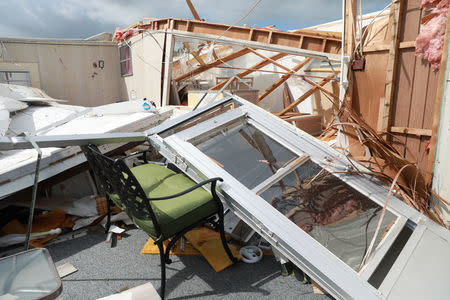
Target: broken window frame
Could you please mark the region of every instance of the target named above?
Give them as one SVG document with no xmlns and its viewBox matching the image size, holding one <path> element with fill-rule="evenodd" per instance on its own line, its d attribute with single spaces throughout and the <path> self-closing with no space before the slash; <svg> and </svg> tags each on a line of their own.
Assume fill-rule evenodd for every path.
<svg viewBox="0 0 450 300">
<path fill-rule="evenodd" d="M 170 161 L 195 180 L 202 180 L 208 177 L 222 177 L 225 181 L 220 186 L 222 199 L 235 214 L 266 239 L 282 254 L 304 270 L 322 286 L 338 298 L 379 297 L 379 291 L 367 282 L 402 230 L 406 226 L 413 229 L 410 239 L 415 233 L 417 224 L 407 221 L 417 218 L 418 213 L 393 196 L 386 208 L 398 218 L 372 255 L 370 260 L 360 272 L 355 271 L 331 252 L 285 217 L 258 195 L 296 168 L 306 153 L 311 154 L 308 158 L 321 166 L 332 158 L 335 162 L 325 168 L 351 187 L 382 207 L 386 199 L 387 189 L 383 184 L 366 175 L 351 175 L 338 173 L 354 167 L 335 150 L 320 144 L 323 143 L 276 118 L 269 113 L 235 96 L 208 105 L 196 111 L 147 132 L 150 143 L 154 146 Z M 241 118 L 248 118 L 249 123 L 288 149 L 296 153 L 299 157 L 251 190 L 247 188 L 193 145 L 189 142 L 218 128 Z M 184 130 L 175 130 L 213 109 L 224 105 L 233 100 L 237 108 L 196 124 Z M 383 281 L 379 289 L 388 290 L 392 287 L 393 283 Z M 259 198 L 258 207 L 251 207 L 251 201 Z M 384 278 L 385 280 L 392 270 L 397 265 L 395 261 Z M 364 167 L 357 165 L 363 171 L 368 171 Z M 405 243 L 410 246 L 409 240 Z"/>
</svg>

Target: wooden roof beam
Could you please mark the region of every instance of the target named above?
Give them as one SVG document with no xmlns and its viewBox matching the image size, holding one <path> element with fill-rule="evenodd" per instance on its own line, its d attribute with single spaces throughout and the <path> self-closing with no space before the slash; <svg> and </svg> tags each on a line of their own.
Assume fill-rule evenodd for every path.
<svg viewBox="0 0 450 300">
<path fill-rule="evenodd" d="M 191 1 L 192 0 L 186 0 L 186 2 L 195 20 L 200 20 L 200 21 L 202 20 L 198 14 L 196 10 Z"/>
<path fill-rule="evenodd" d="M 249 48 L 252 53 L 264 59 L 269 60 L 269 62 L 283 69 L 288 72 L 294 72 L 294 71 L 288 68 L 266 56 L 260 53 L 253 49 Z"/>
<path fill-rule="evenodd" d="M 269 59 L 264 59 L 264 60 L 252 66 L 246 70 L 236 75 L 237 77 L 242 79 L 244 77 L 249 75 L 254 72 L 255 72 L 271 63 Z M 279 53 L 270 57 L 268 57 L 272 60 L 276 60 L 275 61 L 283 57 L 284 57 L 288 55 L 285 53 Z M 223 87 L 226 83 L 226 81 L 222 81 L 224 82 L 219 83 L 210 89 L 213 90 L 218 90 Z"/>
<path fill-rule="evenodd" d="M 283 110 L 276 114 L 278 116 L 284 115 L 285 113 L 290 111 L 294 108 L 299 104 L 305 100 L 310 96 L 317 90 L 319 86 L 322 87 L 327 83 L 334 78 L 334 74 L 331 74 L 331 75 L 324 79 L 316 85 L 315 85 L 309 90 L 301 96 L 294 102 L 292 103 L 287 107 L 283 109 Z"/>
<path fill-rule="evenodd" d="M 176 81 L 181 81 L 199 74 L 221 64 L 232 60 L 242 56 L 250 52 L 249 48 L 246 48 L 246 47 L 233 52 L 232 53 L 221 58 L 217 59 L 212 62 L 208 64 L 202 65 L 193 70 L 186 72 L 186 73 L 179 76 L 174 79 Z"/>
<path fill-rule="evenodd" d="M 214 36 L 218 36 L 243 41 L 247 41 L 300 49 L 309 51 L 322 52 L 333 54 L 339 54 L 341 49 L 341 38 L 336 35 L 330 34 L 324 34 L 319 31 L 309 30 L 304 30 L 297 33 L 264 28 L 256 28 L 241 26 L 233 26 L 228 30 L 230 26 L 225 24 L 220 24 L 196 20 L 176 19 L 160 19 L 156 20 L 142 21 L 134 26 L 141 29 L 154 30 L 162 30 L 171 29 L 177 31 L 182 31 L 195 34 L 204 34 Z"/>
<path fill-rule="evenodd" d="M 285 82 L 291 77 L 293 73 L 288 74 L 284 75 L 279 79 L 273 85 L 263 92 L 258 98 L 258 102 L 262 100 L 275 90 L 277 88 Z M 298 71 L 312 60 L 312 58 L 307 58 L 299 64 L 294 67 L 293 69 L 294 73 Z"/>
</svg>

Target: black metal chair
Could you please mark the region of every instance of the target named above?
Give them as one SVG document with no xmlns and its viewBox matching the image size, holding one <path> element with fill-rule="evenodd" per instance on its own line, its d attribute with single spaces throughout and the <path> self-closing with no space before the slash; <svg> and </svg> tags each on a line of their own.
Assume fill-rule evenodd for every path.
<svg viewBox="0 0 450 300">
<path fill-rule="evenodd" d="M 108 224 L 110 219 L 110 201 L 112 201 L 122 209 L 132 218 L 136 225 L 154 239 L 155 243 L 159 248 L 161 264 L 161 298 L 165 297 L 166 264 L 170 264 L 169 253 L 172 247 L 176 244 L 177 240 L 190 230 L 206 223 L 212 224 L 220 233 L 222 244 L 228 256 L 233 263 L 237 261 L 227 245 L 224 230 L 224 221 L 223 206 L 216 192 L 216 182 L 223 180 L 219 178 L 214 178 L 203 181 L 197 184 L 182 173 L 177 173 L 163 166 L 153 163 L 144 164 L 130 169 L 124 162 L 124 158 L 132 156 L 127 156 L 116 159 L 112 159 L 100 153 L 97 147 L 93 145 L 80 146 L 108 199 Z M 202 186 L 211 182 L 211 194 L 204 190 Z M 163 241 L 170 239 L 166 250 L 164 250 Z M 144 161 L 146 163 L 145 150 L 131 155 L 144 154 Z"/>
</svg>

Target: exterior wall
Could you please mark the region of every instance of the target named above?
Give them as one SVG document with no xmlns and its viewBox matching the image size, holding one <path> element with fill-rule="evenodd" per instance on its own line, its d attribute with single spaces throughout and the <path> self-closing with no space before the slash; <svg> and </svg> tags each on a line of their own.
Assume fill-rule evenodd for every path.
<svg viewBox="0 0 450 300">
<path fill-rule="evenodd" d="M 129 100 L 145 98 L 154 101 L 157 105 L 161 106 L 162 89 L 161 85 L 163 56 L 165 44 L 165 33 L 160 33 L 152 34 L 145 33 L 133 37 L 126 43 L 131 47 L 132 75 L 124 77 L 121 84 L 121 95 L 124 100 Z"/>
<path fill-rule="evenodd" d="M 432 187 L 441 197 L 447 201 L 450 199 L 450 160 L 449 151 L 450 143 L 449 139 L 450 127 L 450 69 L 448 64 L 449 60 L 447 59 L 446 74 L 443 89 L 443 95 L 441 105 L 439 126 L 437 138 L 436 153 L 433 172 L 433 180 Z M 440 203 L 441 210 L 447 221 L 450 221 L 450 207 Z"/>
<path fill-rule="evenodd" d="M 43 89 L 52 98 L 67 100 L 70 105 L 96 106 L 115 102 L 123 99 L 121 95 L 121 80 L 117 44 L 110 42 L 71 40 L 42 40 L 36 39 L 32 40 L 20 39 L 1 39 L 2 43 L 0 61 L 0 70 L 20 70 L 29 71 L 32 86 Z M 97 64 L 99 60 L 104 60 L 104 68 L 100 69 Z M 93 67 L 95 62 L 98 67 Z"/>
</svg>

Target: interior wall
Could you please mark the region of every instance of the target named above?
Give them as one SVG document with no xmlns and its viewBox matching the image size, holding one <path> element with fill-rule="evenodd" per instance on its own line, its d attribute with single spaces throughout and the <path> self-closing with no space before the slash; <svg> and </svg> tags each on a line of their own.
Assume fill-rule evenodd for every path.
<svg viewBox="0 0 450 300">
<path fill-rule="evenodd" d="M 120 75 L 117 45 L 111 42 L 91 42 L 77 41 L 73 42 L 53 40 L 11 40 L 5 39 L 1 41 L 4 46 L 0 60 L 0 70 L 19 70 L 30 71 L 30 78 L 33 87 L 41 88 L 50 96 L 57 99 L 67 100 L 69 104 L 88 106 L 94 106 L 111 103 L 122 100 L 120 84 L 121 79 Z M 99 60 L 104 60 L 104 68 L 100 69 L 97 64 Z"/>
<path fill-rule="evenodd" d="M 161 84 L 161 80 L 163 71 L 162 66 L 165 43 L 165 33 L 154 33 L 150 35 L 149 33 L 143 33 L 130 39 L 126 42 L 131 48 L 132 70 L 133 75 L 122 77 L 121 85 L 121 95 L 124 100 L 129 100 L 146 98 L 153 101 L 159 106 L 161 106 L 162 89 Z M 124 42 L 120 45 L 126 45 Z"/>
</svg>

